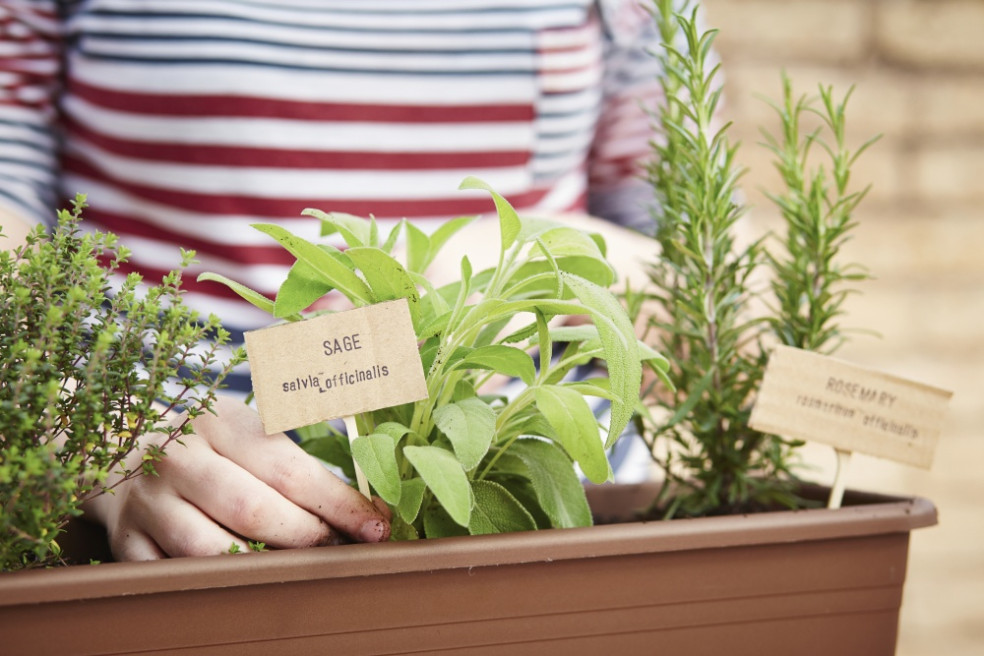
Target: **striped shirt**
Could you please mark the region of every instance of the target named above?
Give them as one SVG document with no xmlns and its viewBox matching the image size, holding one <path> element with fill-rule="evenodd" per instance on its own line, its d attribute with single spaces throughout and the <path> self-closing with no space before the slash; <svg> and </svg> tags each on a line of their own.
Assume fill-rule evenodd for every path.
<svg viewBox="0 0 984 656">
<path fill-rule="evenodd" d="M 638 176 L 651 134 L 649 109 L 658 101 L 657 60 L 648 53 L 659 44 L 651 17 L 631 0 L 0 0 L 0 204 L 45 221 L 77 191 L 89 194 L 88 226 L 116 233 L 133 253 L 130 266 L 152 282 L 179 262 L 178 246 L 196 249 L 198 262 L 185 279 L 191 306 L 221 315 L 234 335 L 271 322 L 268 316 L 241 301 L 221 285 L 193 281 L 201 269 L 222 273 L 272 297 L 285 277 L 293 257 L 248 224 L 273 221 L 304 237 L 316 239 L 320 224 L 299 214 L 306 207 L 375 217 L 383 224 L 407 217 L 425 228 L 453 216 L 489 212 L 488 196 L 456 190 L 466 175 L 482 177 L 521 210 L 540 213 L 586 211 L 634 228 L 649 225 L 651 194 Z"/>
</svg>

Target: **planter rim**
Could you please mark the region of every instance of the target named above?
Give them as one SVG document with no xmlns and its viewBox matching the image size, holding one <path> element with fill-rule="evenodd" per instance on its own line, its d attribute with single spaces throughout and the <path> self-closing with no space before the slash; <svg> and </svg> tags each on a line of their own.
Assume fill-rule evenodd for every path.
<svg viewBox="0 0 984 656">
<path fill-rule="evenodd" d="M 579 528 L 374 544 L 358 544 L 224 556 L 193 557 L 147 562 L 109 563 L 7 573 L 0 573 L 0 607 L 39 603 L 248 585 L 262 585 L 304 580 L 323 580 L 448 569 L 493 566 L 594 557 L 625 556 L 646 553 L 812 541 L 906 532 L 938 523 L 935 505 L 921 497 L 906 498 L 854 493 L 854 503 L 836 510 L 814 509 L 662 521 L 644 521 Z M 647 484 L 617 487 L 641 490 Z"/>
</svg>

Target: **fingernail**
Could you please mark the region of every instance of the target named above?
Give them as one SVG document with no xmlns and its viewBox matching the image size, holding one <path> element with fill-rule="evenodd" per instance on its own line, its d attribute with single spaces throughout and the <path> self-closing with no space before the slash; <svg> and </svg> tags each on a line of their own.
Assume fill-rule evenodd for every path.
<svg viewBox="0 0 984 656">
<path fill-rule="evenodd" d="M 362 525 L 358 533 L 359 539 L 364 542 L 380 542 L 388 539 L 389 529 L 387 524 L 379 520 L 369 520 Z"/>
</svg>

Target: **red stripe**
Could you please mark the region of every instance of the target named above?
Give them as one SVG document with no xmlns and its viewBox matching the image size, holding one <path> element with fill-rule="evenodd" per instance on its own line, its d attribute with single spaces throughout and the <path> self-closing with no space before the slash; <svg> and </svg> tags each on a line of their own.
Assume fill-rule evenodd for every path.
<svg viewBox="0 0 984 656">
<path fill-rule="evenodd" d="M 130 217 L 111 212 L 100 210 L 98 206 L 88 207 L 85 213 L 87 222 L 95 228 L 117 234 L 125 245 L 129 236 L 173 243 L 176 254 L 178 247 L 195 250 L 198 254 L 218 256 L 245 265 L 293 265 L 294 258 L 278 244 L 271 239 L 269 245 L 246 245 L 219 243 L 208 239 L 208 235 L 178 232 Z"/>
<path fill-rule="evenodd" d="M 68 172 L 102 182 L 136 197 L 164 205 L 196 212 L 220 215 L 251 215 L 269 217 L 298 217 L 303 209 L 311 207 L 331 211 L 344 212 L 360 216 L 374 215 L 378 218 L 448 217 L 488 213 L 493 209 L 489 198 L 462 195 L 424 199 L 402 199 L 392 200 L 314 197 L 290 199 L 206 194 L 154 187 L 120 180 L 75 157 L 66 156 L 63 161 L 63 169 Z M 547 193 L 547 189 L 537 189 L 508 196 L 509 201 L 518 209 L 535 207 Z"/>
<path fill-rule="evenodd" d="M 223 284 L 211 281 L 198 282 L 195 275 L 183 275 L 180 287 L 183 291 L 214 297 L 235 300 L 245 303 L 240 296 Z M 129 260 L 118 267 L 117 272 L 123 275 L 138 273 L 147 284 L 158 285 L 161 281 L 170 271 L 168 270 L 138 265 Z M 103 265 L 107 263 L 104 258 Z"/>
<path fill-rule="evenodd" d="M 185 163 L 230 167 L 258 167 L 339 170 L 436 170 L 454 168 L 467 169 L 526 166 L 532 156 L 529 151 L 409 152 L 369 152 L 285 149 L 204 145 L 187 145 L 147 141 L 134 141 L 116 138 L 95 132 L 68 118 L 66 123 L 71 133 L 107 151 L 123 156 L 151 161 Z"/>
<path fill-rule="evenodd" d="M 192 95 L 162 95 L 123 92 L 111 89 L 94 87 L 73 79 L 68 92 L 101 107 L 127 112 L 174 116 L 206 117 L 210 116 L 272 118 L 280 118 L 321 122 L 338 121 L 410 123 L 450 123 L 529 122 L 535 117 L 532 104 L 434 105 L 388 105 L 282 100 L 264 97 L 198 94 Z"/>
</svg>

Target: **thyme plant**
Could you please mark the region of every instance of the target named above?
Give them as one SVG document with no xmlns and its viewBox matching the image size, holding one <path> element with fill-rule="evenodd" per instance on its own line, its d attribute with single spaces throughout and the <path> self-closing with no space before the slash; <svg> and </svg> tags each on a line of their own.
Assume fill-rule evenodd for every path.
<svg viewBox="0 0 984 656">
<path fill-rule="evenodd" d="M 39 226 L 28 235 L 25 246 L 0 252 L 0 569 L 7 570 L 51 565 L 61 561 L 61 551 L 57 541 L 69 518 L 80 515 L 82 503 L 139 475 L 152 474 L 167 445 L 191 431 L 190 420 L 209 409 L 223 375 L 242 358 L 238 353 L 214 378 L 209 373 L 228 338 L 215 316 L 203 321 L 181 302 L 181 271 L 171 271 L 159 284 L 139 293 L 140 277 L 132 273 L 115 293 L 110 290 L 109 277 L 130 255 L 115 235 L 97 232 L 85 235 L 78 229 L 86 197 L 77 196 L 70 211 L 59 211 L 57 225 L 49 232 Z M 145 449 L 139 469 L 124 468 L 125 457 L 141 447 L 140 438 L 154 432 L 163 436 Z M 195 253 L 183 252 L 183 269 Z M 111 474 L 119 477 L 109 484 Z"/>
<path fill-rule="evenodd" d="M 688 1 L 654 0 L 652 11 L 663 40 L 661 81 L 665 101 L 653 117 L 662 141 L 653 140 L 654 157 L 647 172 L 660 204 L 655 240 L 661 255 L 652 263 L 653 299 L 659 309 L 649 323 L 671 363 L 669 374 L 674 392 L 652 396 L 665 418 L 646 417 L 643 431 L 667 480 L 657 503 L 665 517 L 733 513 L 775 506 L 797 507 L 794 453 L 800 443 L 755 431 L 747 425 L 751 407 L 767 363 L 769 346 L 775 342 L 825 352 L 833 351 L 845 338 L 837 321 L 850 284 L 868 275 L 858 265 L 842 265 L 836 257 L 855 224 L 851 214 L 866 192 L 849 192 L 850 167 L 868 144 L 853 153 L 845 146 L 845 99 L 836 103 L 830 88 L 820 87 L 821 109 L 812 98 L 794 97 L 789 79 L 783 76 L 783 103 L 774 106 L 782 123 L 779 137 L 765 133 L 766 144 L 775 155 L 786 189 L 769 196 L 781 210 L 786 230 L 776 249 L 765 237 L 740 246 L 736 240 L 736 224 L 745 212 L 738 184 L 745 170 L 736 163 L 737 146 L 728 139 L 729 124 L 719 124 L 720 64 L 712 59 L 715 30 L 700 30 L 697 8 Z M 825 128 L 804 133 L 802 124 L 808 114 L 821 117 Z M 814 165 L 811 155 L 816 145 L 829 157 L 829 163 Z M 771 286 L 756 283 L 762 270 L 771 275 Z M 766 316 L 755 316 L 751 309 L 763 303 L 768 309 Z"/>
</svg>

